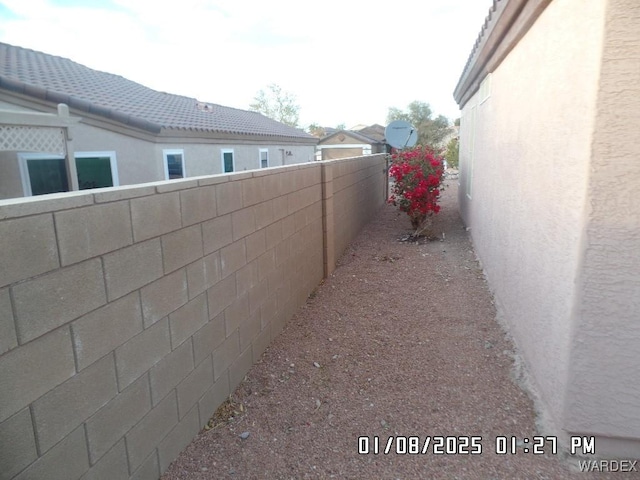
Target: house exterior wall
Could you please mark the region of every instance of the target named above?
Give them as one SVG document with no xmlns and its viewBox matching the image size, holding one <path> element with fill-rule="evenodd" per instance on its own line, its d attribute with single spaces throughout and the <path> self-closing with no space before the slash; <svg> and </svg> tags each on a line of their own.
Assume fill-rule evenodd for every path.
<svg viewBox="0 0 640 480">
<path fill-rule="evenodd" d="M 20 173 L 17 155 L 13 152 L 4 152 L 0 151 L 0 199 L 5 198 L 13 198 L 23 196 L 23 191 L 22 184 L 20 180 Z"/>
<path fill-rule="evenodd" d="M 461 149 L 460 206 L 503 318 L 520 349 L 538 397 L 543 428 L 566 440 L 569 435 L 594 436 L 596 455 L 603 457 L 640 458 L 640 372 L 638 368 L 640 336 L 640 202 L 637 191 L 640 180 L 640 147 L 636 138 L 640 100 L 638 60 L 640 5 L 632 0 L 583 1 L 577 0 L 555 0 L 547 4 L 533 24 L 464 106 L 461 122 Z"/>
<path fill-rule="evenodd" d="M 368 153 L 374 154 L 377 153 L 385 153 L 386 149 L 384 144 L 377 143 L 369 141 L 363 141 L 363 138 L 354 137 L 345 132 L 338 134 L 332 135 L 325 139 L 321 140 L 318 144 L 317 149 L 321 150 L 321 156 L 322 160 L 326 160 L 342 158 L 348 158 L 358 156 L 365 154 L 365 147 Z"/>
<path fill-rule="evenodd" d="M 638 67 L 640 48 L 640 4 L 632 0 L 610 0 L 607 7 L 600 82 L 598 88 L 584 231 L 581 246 L 581 266 L 576 284 L 577 296 L 574 304 L 575 334 L 572 340 L 569 382 L 565 416 L 566 430 L 596 436 L 600 454 L 636 458 L 640 456 L 640 238 L 640 145 L 637 140 L 640 105 L 640 71 Z"/>
<path fill-rule="evenodd" d="M 345 132 L 338 134 L 334 135 L 329 138 L 325 140 L 321 140 L 318 145 L 332 145 L 353 144 L 362 144 L 363 142 L 362 138 L 358 138 L 350 136 L 347 132 Z"/>
<path fill-rule="evenodd" d="M 322 160 L 328 160 L 344 158 L 349 158 L 362 155 L 363 153 L 363 148 L 322 148 Z"/>
<path fill-rule="evenodd" d="M 221 153 L 222 149 L 234 149 L 235 171 L 259 169 L 259 148 L 269 148 L 269 166 L 279 166 L 306 163 L 314 160 L 315 145 L 259 143 L 254 140 L 249 144 L 243 140 L 233 141 L 211 138 L 204 139 L 186 137 L 177 139 L 165 140 L 161 137 L 152 137 L 148 140 L 123 133 L 126 129 L 119 131 L 102 128 L 88 122 L 82 122 L 73 128 L 74 151 L 116 151 L 119 185 L 130 185 L 165 180 L 163 149 L 179 149 L 184 151 L 185 168 L 187 177 L 223 173 Z M 23 195 L 17 157 L 14 155 L 5 159 L 13 165 L 0 166 L 9 176 L 0 179 L 0 198 L 15 198 L 16 186 L 20 187 L 18 197 Z M 0 108 L 28 111 L 40 111 L 0 100 Z"/>
<path fill-rule="evenodd" d="M 125 185 L 164 180 L 164 173 L 162 151 L 158 154 L 154 143 L 130 136 L 100 128 L 85 123 L 81 123 L 73 128 L 74 151 L 115 151 L 120 185 Z"/>
<path fill-rule="evenodd" d="M 158 478 L 221 404 L 322 279 L 334 266 L 344 244 L 344 235 L 352 236 L 384 205 L 385 156 L 381 155 L 347 160 L 280 167 L 257 171 L 0 201 L 0 266 L 0 471 L 3 479 L 27 480 L 58 478 Z"/>
<path fill-rule="evenodd" d="M 563 412 L 569 374 L 578 374 L 570 366 L 570 351 L 575 327 L 572 323 L 576 294 L 575 280 L 582 263 L 580 244 L 585 221 L 585 205 L 588 199 L 589 172 L 600 67 L 606 2 L 584 2 L 580 0 L 557 0 L 550 3 L 530 29 L 490 76 L 490 89 L 480 89 L 463 108 L 461 121 L 460 176 L 460 205 L 465 224 L 470 227 L 475 246 L 502 314 L 531 374 L 550 425 L 563 425 Z"/>
</svg>

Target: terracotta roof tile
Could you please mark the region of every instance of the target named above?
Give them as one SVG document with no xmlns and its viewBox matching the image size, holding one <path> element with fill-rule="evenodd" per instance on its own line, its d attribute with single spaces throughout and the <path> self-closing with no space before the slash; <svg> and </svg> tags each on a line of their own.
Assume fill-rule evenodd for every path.
<svg viewBox="0 0 640 480">
<path fill-rule="evenodd" d="M 300 129 L 291 127 L 254 112 L 213 104 L 207 104 L 192 98 L 156 91 L 117 75 L 91 69 L 68 59 L 0 42 L 0 88 L 57 103 L 66 103 L 72 108 L 102 116 L 123 123 L 157 133 L 164 129 L 171 129 L 240 134 L 274 136 L 301 139 L 315 138 Z"/>
</svg>

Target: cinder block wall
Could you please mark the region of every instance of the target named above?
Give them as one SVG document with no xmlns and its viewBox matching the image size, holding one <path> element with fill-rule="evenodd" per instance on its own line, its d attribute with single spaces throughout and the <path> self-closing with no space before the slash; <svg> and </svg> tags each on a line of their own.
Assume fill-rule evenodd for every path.
<svg viewBox="0 0 640 480">
<path fill-rule="evenodd" d="M 381 205 L 385 202 L 385 182 L 389 181 L 386 172 L 386 157 L 383 153 L 379 155 L 349 158 L 323 162 L 323 174 L 325 195 L 329 213 L 326 218 L 327 222 L 325 229 L 333 240 L 325 243 L 325 248 L 332 249 L 326 252 L 325 257 L 326 266 L 325 275 L 332 272 L 337 258 L 346 248 Z"/>
<path fill-rule="evenodd" d="M 103 478 L 157 479 L 231 392 L 324 276 L 334 269 L 336 257 L 384 202 L 384 155 L 377 155 L 265 170 L 0 202 L 0 480 Z"/>
</svg>

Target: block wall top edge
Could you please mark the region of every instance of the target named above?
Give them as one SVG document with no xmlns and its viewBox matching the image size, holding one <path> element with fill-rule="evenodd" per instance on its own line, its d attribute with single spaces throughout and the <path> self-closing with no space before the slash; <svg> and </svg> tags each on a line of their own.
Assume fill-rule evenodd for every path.
<svg viewBox="0 0 640 480">
<path fill-rule="evenodd" d="M 383 158 L 388 154 L 384 153 L 373 154 L 364 156 L 350 157 L 334 159 L 326 160 L 321 161 L 316 163 L 325 164 L 331 164 L 348 163 L 353 161 L 362 160 L 371 160 L 375 161 Z"/>
<path fill-rule="evenodd" d="M 94 204 L 94 200 L 93 193 L 88 193 L 85 191 L 69 192 L 58 193 L 40 196 L 0 200 L 0 220 L 29 216 L 80 207 Z"/>
<path fill-rule="evenodd" d="M 193 177 L 177 180 L 167 180 L 115 187 L 58 193 L 32 197 L 25 197 L 0 200 L 0 220 L 22 217 L 71 209 L 90 205 L 131 199 L 161 193 L 172 192 L 233 181 L 271 175 L 298 170 L 317 168 L 323 164 L 333 164 L 344 163 L 363 158 L 372 160 L 386 154 L 376 154 L 364 157 L 355 157 L 283 166 L 262 170 L 248 171 Z"/>
</svg>

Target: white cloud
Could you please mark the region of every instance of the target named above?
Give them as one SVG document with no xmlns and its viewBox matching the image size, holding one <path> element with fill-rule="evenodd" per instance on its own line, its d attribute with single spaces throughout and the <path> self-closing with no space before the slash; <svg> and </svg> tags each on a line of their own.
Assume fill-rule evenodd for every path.
<svg viewBox="0 0 640 480">
<path fill-rule="evenodd" d="M 317 5 L 291 0 L 273 0 L 269 2 L 233 0 L 184 0 L 168 3 L 155 0 L 105 0 L 90 8 L 69 0 L 5 0 L 2 5 L 16 14 L 0 20 L 0 41 L 63 56 L 96 69 L 118 74 L 153 88 L 239 108 L 247 108 L 256 92 L 273 81 L 297 95 L 301 108 L 301 122 L 327 125 L 383 122 L 390 106 L 403 108 L 414 99 L 429 102 L 436 113 L 454 117 L 458 114 L 452 93 L 492 0 L 432 0 L 428 2 L 398 0 L 384 4 L 373 4 L 328 0 Z"/>
</svg>

